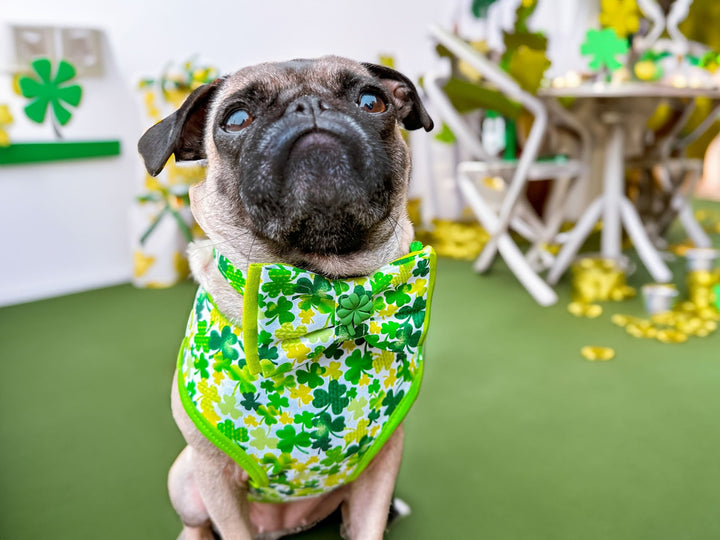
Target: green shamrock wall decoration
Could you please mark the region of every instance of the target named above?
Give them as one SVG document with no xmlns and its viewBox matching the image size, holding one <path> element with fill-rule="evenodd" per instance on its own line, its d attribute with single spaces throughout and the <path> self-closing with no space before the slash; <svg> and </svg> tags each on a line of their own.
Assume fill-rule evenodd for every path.
<svg viewBox="0 0 720 540">
<path fill-rule="evenodd" d="M 497 0 L 473 0 L 471 7 L 472 14 L 477 18 L 482 18 L 486 17 L 489 7 Z"/>
<path fill-rule="evenodd" d="M 589 66 L 592 70 L 599 71 L 605 68 L 611 73 L 622 66 L 621 62 L 617 60 L 616 56 L 624 54 L 628 52 L 629 46 L 627 41 L 619 37 L 613 28 L 607 28 L 602 30 L 597 30 L 591 29 L 587 31 L 585 41 L 581 46 L 581 52 L 583 56 L 592 56 Z"/>
<path fill-rule="evenodd" d="M 32 100 L 24 109 L 28 118 L 37 123 L 43 123 L 45 118 L 48 107 L 52 108 L 53 118 L 52 125 L 57 137 L 62 138 L 57 125 L 63 126 L 68 123 L 72 115 L 66 106 L 78 107 L 82 96 L 82 88 L 76 84 L 65 84 L 76 76 L 76 69 L 65 60 L 60 60 L 53 76 L 52 63 L 48 58 L 41 58 L 33 61 L 31 65 L 36 77 L 24 76 L 19 79 L 19 86 L 23 96 Z"/>
</svg>

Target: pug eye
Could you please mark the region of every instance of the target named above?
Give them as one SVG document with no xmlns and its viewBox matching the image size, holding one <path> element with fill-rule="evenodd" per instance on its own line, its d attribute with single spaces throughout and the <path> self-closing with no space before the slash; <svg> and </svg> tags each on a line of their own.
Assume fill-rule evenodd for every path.
<svg viewBox="0 0 720 540">
<path fill-rule="evenodd" d="M 228 132 L 238 132 L 252 124 L 253 118 L 245 109 L 236 109 L 228 115 L 223 123 L 223 129 Z"/>
<path fill-rule="evenodd" d="M 358 106 L 367 112 L 372 113 L 380 113 L 386 111 L 386 104 L 380 97 L 375 94 L 371 93 L 364 93 L 359 96 L 358 102 Z"/>
</svg>

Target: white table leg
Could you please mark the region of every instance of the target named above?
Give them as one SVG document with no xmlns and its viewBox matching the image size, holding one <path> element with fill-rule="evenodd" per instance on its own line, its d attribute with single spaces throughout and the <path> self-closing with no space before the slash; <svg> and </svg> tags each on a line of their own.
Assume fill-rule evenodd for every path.
<svg viewBox="0 0 720 540">
<path fill-rule="evenodd" d="M 584 241 L 589 235 L 601 216 L 603 208 L 603 199 L 600 197 L 592 202 L 584 212 L 580 219 L 570 233 L 566 242 L 558 254 L 555 261 L 548 274 L 547 281 L 550 285 L 555 285 L 572 261 Z"/>
<path fill-rule="evenodd" d="M 533 271 L 521 250 L 517 246 L 508 233 L 503 233 L 497 239 L 497 244 L 498 250 L 508 266 L 513 273 L 535 300 L 542 306 L 549 306 L 555 304 L 558 299 L 557 295 L 554 290 Z"/>
<path fill-rule="evenodd" d="M 603 217 L 601 241 L 601 253 L 604 258 L 617 259 L 621 253 L 621 228 L 620 201 L 624 194 L 624 128 L 620 122 L 611 126 L 608 135 L 605 151 L 605 167 L 603 179 Z"/>
<path fill-rule="evenodd" d="M 691 207 L 689 201 L 683 201 L 683 204 L 678 213 L 678 217 L 688 236 L 696 247 L 704 248 L 708 248 L 712 247 L 712 242 L 710 238 L 705 232 L 695 218 Z"/>
<path fill-rule="evenodd" d="M 627 197 L 620 198 L 620 212 L 623 223 L 637 251 L 639 256 L 655 281 L 660 282 L 669 282 L 672 278 L 672 273 L 664 262 L 655 248 L 652 244 L 647 235 L 635 208 Z"/>
</svg>

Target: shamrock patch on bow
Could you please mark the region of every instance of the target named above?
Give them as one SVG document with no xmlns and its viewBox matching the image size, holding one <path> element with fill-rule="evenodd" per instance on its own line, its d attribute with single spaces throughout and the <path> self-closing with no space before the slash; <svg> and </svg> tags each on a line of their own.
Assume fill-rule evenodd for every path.
<svg viewBox="0 0 720 540">
<path fill-rule="evenodd" d="M 352 293 L 343 295 L 339 298 L 336 313 L 337 321 L 344 332 L 350 337 L 356 337 L 356 327 L 371 317 L 374 311 L 374 305 L 372 297 L 363 287 L 358 285 L 354 289 Z"/>
</svg>

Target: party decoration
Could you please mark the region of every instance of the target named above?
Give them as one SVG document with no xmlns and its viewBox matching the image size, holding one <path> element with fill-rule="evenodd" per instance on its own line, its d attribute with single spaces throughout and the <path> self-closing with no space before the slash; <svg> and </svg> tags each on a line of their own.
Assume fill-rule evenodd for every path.
<svg viewBox="0 0 720 540">
<path fill-rule="evenodd" d="M 482 18 L 486 17 L 489 7 L 497 1 L 495 0 L 473 0 L 471 7 L 471 11 L 473 15 L 477 18 Z"/>
<path fill-rule="evenodd" d="M 601 30 L 590 29 L 587 33 L 585 41 L 581 46 L 581 51 L 582 55 L 592 57 L 588 67 L 596 71 L 600 71 L 606 69 L 611 72 L 615 71 L 623 65 L 616 57 L 627 53 L 629 48 L 627 41 L 620 38 L 612 27 Z"/>
<path fill-rule="evenodd" d="M 523 89 L 530 93 L 535 94 L 539 88 L 543 79 L 545 73 L 552 63 L 547 57 L 545 50 L 532 49 L 528 46 L 523 44 L 509 57 L 507 68 L 508 72 Z"/>
<path fill-rule="evenodd" d="M 442 124 L 441 131 L 435 135 L 435 140 L 448 144 L 453 144 L 456 142 L 456 138 L 454 134 L 451 130 L 448 125 L 443 122 Z"/>
<path fill-rule="evenodd" d="M 500 61 L 500 66 L 516 78 L 522 74 L 523 69 L 531 68 L 535 72 L 540 68 L 532 67 L 530 61 L 540 61 L 540 65 L 544 65 L 546 70 L 550 64 L 545 55 L 548 41 L 546 36 L 539 32 L 531 32 L 527 25 L 529 17 L 534 13 L 537 4 L 536 0 L 529 0 L 521 3 L 516 10 L 516 19 L 511 32 L 503 31 L 503 40 L 505 47 L 505 51 Z M 515 62 L 513 68 L 510 67 L 514 56 L 523 48 L 543 53 L 543 60 L 539 60 L 539 56 L 529 57 L 527 51 L 521 54 L 521 59 Z"/>
<path fill-rule="evenodd" d="M 604 28 L 612 28 L 618 36 L 624 38 L 631 34 L 636 33 L 640 27 L 640 12 L 637 5 L 636 0 L 602 0 L 601 5 L 600 22 Z"/>
<path fill-rule="evenodd" d="M 43 123 L 48 108 L 52 108 L 53 118 L 52 126 L 57 137 L 62 138 L 57 125 L 63 126 L 67 124 L 73 115 L 66 106 L 78 107 L 82 96 L 82 88 L 76 84 L 66 84 L 76 76 L 76 69 L 68 62 L 60 60 L 54 73 L 51 61 L 46 58 L 39 58 L 31 63 L 32 69 L 37 77 L 25 76 L 20 77 L 19 84 L 22 95 L 32 100 L 24 109 L 29 119 L 37 123 Z"/>
<path fill-rule="evenodd" d="M 660 52 L 651 50 L 648 50 L 642 53 L 642 54 L 633 67 L 633 73 L 640 81 L 658 81 L 663 75 L 663 70 L 661 65 L 661 61 L 672 54 L 664 50 Z"/>
<path fill-rule="evenodd" d="M 33 122 L 41 124 L 46 120 L 48 109 L 51 109 L 50 122 L 56 139 L 63 139 L 59 128 L 68 124 L 74 113 L 72 109 L 79 105 L 83 94 L 82 88 L 77 84 L 70 84 L 76 74 L 75 68 L 66 60 L 59 60 L 56 66 L 47 58 L 38 58 L 31 63 L 29 73 L 17 74 L 13 77 L 13 90 L 30 101 L 24 108 L 25 115 Z M 0 142 L 5 144 L 0 144 L 0 165 L 33 163 L 62 160 L 94 158 L 120 155 L 120 142 L 115 140 L 69 141 L 63 140 L 16 143 L 11 143 L 2 127 L 8 124 L 0 119 Z"/>
<path fill-rule="evenodd" d="M 189 94 L 198 87 L 211 82 L 218 77 L 218 69 L 211 65 L 198 65 L 196 59 L 191 58 L 179 66 L 168 64 L 158 78 L 144 78 L 139 83 L 139 89 L 146 91 L 145 98 L 146 106 L 150 114 L 156 97 L 155 91 L 159 91 L 163 101 L 170 104 L 174 108 L 178 108 Z M 155 107 L 152 112 L 158 111 Z M 152 98 L 147 97 L 148 92 Z"/>
<path fill-rule="evenodd" d="M 192 234 L 191 229 L 179 212 L 181 208 L 189 206 L 189 201 L 188 186 L 182 184 L 176 187 L 168 187 L 164 186 L 154 178 L 149 177 L 146 185 L 153 185 L 148 193 L 137 197 L 137 200 L 142 203 L 160 203 L 161 209 L 159 213 L 152 219 L 151 223 L 140 238 L 140 244 L 144 245 L 149 237 L 153 232 L 161 221 L 166 215 L 172 217 L 177 223 L 179 229 L 183 236 L 188 242 L 192 241 Z"/>
<path fill-rule="evenodd" d="M 205 178 L 205 166 L 196 164 L 177 164 L 172 156 L 158 177 L 145 175 L 144 189 L 136 198 L 136 202 L 131 211 L 131 230 L 134 246 L 134 261 L 133 284 L 139 287 L 157 288 L 168 287 L 186 278 L 190 274 L 185 253 L 189 242 L 203 234 L 193 219 L 189 206 L 189 187 Z M 157 122 L 177 109 L 191 92 L 200 86 L 211 82 L 218 77 L 218 68 L 200 63 L 192 58 L 178 65 L 168 64 L 157 77 L 143 78 L 138 85 L 147 117 L 152 123 Z"/>
<path fill-rule="evenodd" d="M 13 117 L 11 114 L 7 105 L 0 105 L 0 147 L 5 147 L 9 146 L 10 142 L 10 138 L 6 130 L 13 122 Z"/>
</svg>

